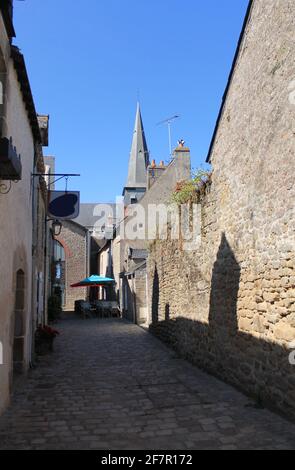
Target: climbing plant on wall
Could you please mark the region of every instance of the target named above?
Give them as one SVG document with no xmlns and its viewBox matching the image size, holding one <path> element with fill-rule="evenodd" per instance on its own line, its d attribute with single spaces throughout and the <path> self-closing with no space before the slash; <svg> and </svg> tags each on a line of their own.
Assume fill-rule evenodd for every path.
<svg viewBox="0 0 295 470">
<path fill-rule="evenodd" d="M 171 199 L 171 203 L 179 205 L 184 204 L 194 199 L 194 196 L 207 184 L 211 177 L 211 173 L 202 169 L 198 169 L 192 173 L 192 177 L 190 180 L 178 182 L 175 190 L 172 195 Z"/>
</svg>

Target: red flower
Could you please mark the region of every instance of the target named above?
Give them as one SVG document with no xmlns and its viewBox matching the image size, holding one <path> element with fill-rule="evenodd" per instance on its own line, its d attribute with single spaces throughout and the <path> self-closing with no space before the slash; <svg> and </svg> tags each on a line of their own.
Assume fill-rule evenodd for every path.
<svg viewBox="0 0 295 470">
<path fill-rule="evenodd" d="M 54 338 L 60 334 L 59 331 L 56 330 L 47 325 L 45 326 L 39 325 L 39 326 L 36 331 L 36 335 L 43 338 Z"/>
</svg>

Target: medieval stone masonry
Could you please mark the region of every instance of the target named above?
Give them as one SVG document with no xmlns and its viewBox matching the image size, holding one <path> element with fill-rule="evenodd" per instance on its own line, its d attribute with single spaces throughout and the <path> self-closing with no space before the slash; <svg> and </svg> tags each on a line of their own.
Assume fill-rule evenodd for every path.
<svg viewBox="0 0 295 470">
<path fill-rule="evenodd" d="M 202 205 L 202 238 L 200 248 L 194 252 L 184 251 L 182 241 L 156 242 L 152 245 L 148 264 L 151 330 L 196 364 L 291 416 L 295 416 L 295 367 L 288 362 L 290 353 L 295 347 L 295 222 L 294 204 L 295 103 L 292 99 L 292 84 L 295 80 L 294 53 L 295 4 L 293 0 L 256 1 L 252 3 L 218 124 L 209 157 L 212 164 L 213 173 L 205 191 L 195 197 Z"/>
</svg>

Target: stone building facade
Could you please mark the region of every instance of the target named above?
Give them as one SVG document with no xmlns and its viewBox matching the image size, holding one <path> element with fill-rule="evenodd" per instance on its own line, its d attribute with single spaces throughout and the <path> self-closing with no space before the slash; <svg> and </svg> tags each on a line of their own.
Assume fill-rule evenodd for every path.
<svg viewBox="0 0 295 470">
<path fill-rule="evenodd" d="M 62 276 L 64 280 L 63 307 L 64 311 L 73 311 L 75 307 L 75 300 L 85 300 L 87 297 L 87 288 L 71 288 L 71 285 L 76 283 L 85 278 L 90 274 L 90 236 L 88 230 L 84 227 L 73 221 L 63 221 L 61 234 L 55 238 L 61 245 L 63 247 L 65 260 L 62 266 Z"/>
<path fill-rule="evenodd" d="M 150 244 L 149 235 L 149 229 L 151 225 L 150 212 L 151 208 L 158 206 L 160 212 L 162 203 L 169 203 L 173 192 L 178 181 L 188 180 L 191 176 L 191 162 L 189 149 L 182 147 L 178 147 L 174 152 L 173 159 L 167 167 L 154 165 L 148 166 L 147 177 L 147 188 L 149 188 L 139 202 L 139 206 L 129 206 L 129 210 L 134 211 L 135 214 L 144 213 L 143 227 L 143 231 L 140 229 L 135 231 L 135 237 L 131 239 L 121 234 L 125 234 L 126 227 L 133 223 L 137 228 L 141 225 L 137 218 L 132 223 L 133 215 L 127 216 L 117 228 L 117 237 L 114 242 L 115 246 L 118 239 L 120 239 L 120 282 L 119 286 L 120 298 L 120 303 L 123 316 L 129 320 L 141 324 L 148 324 L 148 306 L 150 302 L 147 273 L 146 268 L 147 251 Z M 150 170 L 152 169 L 158 169 L 156 177 Z"/>
<path fill-rule="evenodd" d="M 47 215 L 47 198 L 48 194 L 46 180 L 42 177 L 32 177 L 32 199 L 33 209 L 32 232 L 32 328 L 33 332 L 41 324 L 47 323 L 47 301 L 49 293 L 48 285 L 49 273 L 49 265 L 46 258 L 50 250 L 47 248 L 51 237 L 51 232 L 45 222 Z M 40 174 L 45 175 L 47 172 L 44 162 L 43 147 L 48 146 L 49 120 L 49 116 L 41 116 L 37 115 L 41 133 L 41 143 L 35 146 L 34 174 Z"/>
<path fill-rule="evenodd" d="M 122 291 L 123 303 L 122 308 L 125 318 L 139 325 L 145 325 L 147 321 L 148 307 L 147 308 L 148 300 L 147 278 L 146 265 L 146 261 L 147 255 L 146 250 L 134 249 L 130 249 L 130 252 L 127 256 L 128 260 L 126 265 L 129 269 L 124 274 L 122 286 L 123 292 Z"/>
<path fill-rule="evenodd" d="M 205 190 L 195 194 L 195 200 L 201 204 L 201 245 L 194 251 L 185 251 L 182 241 L 157 241 L 151 247 L 148 266 L 149 280 L 151 330 L 196 364 L 291 416 L 295 417 L 295 366 L 290 364 L 290 353 L 295 347 L 295 187 L 294 183 L 295 161 L 294 121 L 295 113 L 295 72 L 294 65 L 295 43 L 294 39 L 295 7 L 293 0 L 253 0 L 250 4 L 208 157 L 213 169 L 212 177 Z"/>
<path fill-rule="evenodd" d="M 102 215 L 105 214 L 104 220 L 108 221 L 109 211 L 111 215 L 115 210 L 115 204 L 91 203 L 82 203 L 80 206 L 80 212 L 78 217 L 72 221 L 63 221 L 61 234 L 54 239 L 61 246 L 57 250 L 58 253 L 62 253 L 63 260 L 59 260 L 58 255 L 54 255 L 51 260 L 52 276 L 51 292 L 54 293 L 56 287 L 62 289 L 62 300 L 64 311 L 73 311 L 74 309 L 76 300 L 94 300 L 99 297 L 99 293 L 98 289 L 72 288 L 71 285 L 76 283 L 87 276 L 100 274 L 105 277 L 107 271 L 112 269 L 109 261 L 111 248 L 108 244 L 104 234 L 97 235 L 95 231 L 97 223 Z M 57 279 L 56 275 L 56 269 L 59 273 Z M 104 295 L 103 288 L 100 293 Z"/>
<path fill-rule="evenodd" d="M 32 226 L 33 220 L 40 222 L 43 217 L 45 208 L 46 189 L 41 182 L 34 182 L 32 175 L 43 168 L 42 138 L 23 55 L 16 46 L 12 46 L 12 39 L 15 35 L 12 18 L 12 1 L 2 1 L 0 7 L 0 217 L 1 221 L 0 240 L 1 251 L 0 316 L 0 414 L 9 402 L 16 375 L 27 371 L 33 356 L 33 341 L 37 311 L 35 275 L 35 269 L 42 271 L 44 258 L 43 245 L 45 227 L 41 228 L 37 241 Z M 38 191 L 38 196 L 34 197 L 34 190 Z M 37 211 L 36 201 L 40 203 Z"/>
<path fill-rule="evenodd" d="M 147 215 L 142 225 L 148 228 L 148 205 L 162 204 L 164 198 L 169 199 L 177 182 L 189 178 L 191 174 L 190 154 L 186 149 L 178 149 L 169 165 L 165 166 L 163 161 L 157 165 L 155 161 L 149 162 L 149 152 L 140 107 L 138 103 L 137 108 L 130 155 L 129 160 L 127 181 L 123 191 L 123 199 L 122 206 L 109 205 L 111 216 L 106 219 L 105 234 L 109 231 L 110 237 L 103 244 L 98 255 L 99 274 L 105 276 L 107 272 L 109 276 L 115 278 L 115 293 L 111 292 L 117 300 L 124 318 L 139 324 L 146 324 L 148 320 L 148 294 L 146 264 L 148 241 L 148 233 L 139 233 L 131 238 L 126 231 L 131 228 L 133 216 L 139 211 Z M 135 222 L 136 230 L 142 224 Z"/>
</svg>

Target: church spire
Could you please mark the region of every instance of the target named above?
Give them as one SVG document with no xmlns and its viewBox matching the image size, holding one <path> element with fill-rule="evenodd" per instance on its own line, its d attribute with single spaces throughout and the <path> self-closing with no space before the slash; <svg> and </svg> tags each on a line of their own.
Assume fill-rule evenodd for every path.
<svg viewBox="0 0 295 470">
<path fill-rule="evenodd" d="M 145 136 L 140 107 L 139 103 L 137 103 L 137 108 L 135 124 L 132 143 L 131 151 L 130 155 L 128 173 L 128 177 L 125 189 L 132 188 L 146 188 L 147 171 L 147 167 L 149 163 L 149 155 Z"/>
</svg>

